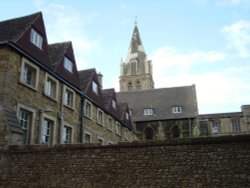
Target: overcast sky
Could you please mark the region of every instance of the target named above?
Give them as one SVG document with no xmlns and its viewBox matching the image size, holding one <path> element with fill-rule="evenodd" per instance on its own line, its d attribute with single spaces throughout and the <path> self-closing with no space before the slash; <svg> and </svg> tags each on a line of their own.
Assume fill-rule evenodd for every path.
<svg viewBox="0 0 250 188">
<path fill-rule="evenodd" d="M 78 70 L 94 68 L 103 74 L 103 88 L 114 88 L 119 92 L 119 79 L 121 58 L 126 59 L 128 49 L 136 16 L 142 42 L 149 59 L 153 62 L 153 76 L 156 88 L 175 87 L 195 84 L 200 114 L 226 112 L 238 112 L 242 104 L 250 104 L 250 0 L 131 0 L 22 0 L 1 1 L 1 9 L 0 20 L 9 19 L 42 11 L 49 43 L 72 41 L 77 64 Z"/>
</svg>

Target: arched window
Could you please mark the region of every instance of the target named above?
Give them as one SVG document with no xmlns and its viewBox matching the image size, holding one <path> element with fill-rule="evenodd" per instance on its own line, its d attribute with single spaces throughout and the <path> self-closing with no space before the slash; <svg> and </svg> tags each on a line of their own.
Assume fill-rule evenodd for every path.
<svg viewBox="0 0 250 188">
<path fill-rule="evenodd" d="M 139 90 L 137 91 L 141 90 L 141 84 L 139 80 L 137 80 L 136 83 L 136 90 Z"/>
<path fill-rule="evenodd" d="M 174 138 L 179 138 L 180 136 L 180 131 L 178 126 L 174 126 L 173 128 L 172 126 L 171 133 L 171 137 Z"/>
<path fill-rule="evenodd" d="M 131 82 L 129 82 L 128 85 L 128 91 L 132 91 L 133 87 Z"/>
<path fill-rule="evenodd" d="M 144 137 L 146 140 L 150 140 L 153 139 L 154 133 L 153 129 L 151 127 L 147 127 L 146 129 L 145 127 L 144 133 Z"/>
</svg>

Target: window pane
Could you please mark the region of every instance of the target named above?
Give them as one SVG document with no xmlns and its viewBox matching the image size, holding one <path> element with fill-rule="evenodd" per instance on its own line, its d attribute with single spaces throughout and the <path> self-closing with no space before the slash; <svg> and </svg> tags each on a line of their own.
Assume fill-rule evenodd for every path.
<svg viewBox="0 0 250 188">
<path fill-rule="evenodd" d="M 64 143 L 71 143 L 72 133 L 72 129 L 70 127 L 66 126 L 64 126 L 63 135 Z"/>
</svg>

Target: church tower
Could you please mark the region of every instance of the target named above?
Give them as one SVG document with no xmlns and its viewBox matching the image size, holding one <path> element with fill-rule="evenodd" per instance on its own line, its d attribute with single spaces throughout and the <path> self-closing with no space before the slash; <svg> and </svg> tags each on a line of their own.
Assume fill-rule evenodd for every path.
<svg viewBox="0 0 250 188">
<path fill-rule="evenodd" d="M 129 48 L 127 57 L 125 61 L 122 60 L 120 66 L 120 92 L 127 91 L 134 91 L 143 90 L 154 89 L 154 85 L 152 73 L 152 65 L 151 60 L 148 60 L 141 41 L 138 28 L 137 26 L 137 22 L 135 22 L 135 24 Z"/>
</svg>

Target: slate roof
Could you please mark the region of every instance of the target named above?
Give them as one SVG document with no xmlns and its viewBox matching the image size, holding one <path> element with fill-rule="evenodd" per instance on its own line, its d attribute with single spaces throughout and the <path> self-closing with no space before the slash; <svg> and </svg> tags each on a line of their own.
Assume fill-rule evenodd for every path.
<svg viewBox="0 0 250 188">
<path fill-rule="evenodd" d="M 203 114 L 198 116 L 200 120 L 201 119 L 211 119 L 224 118 L 228 118 L 239 117 L 243 117 L 243 112 L 230 112 L 232 113 L 228 112 L 230 113 L 224 113 L 208 114 Z"/>
<path fill-rule="evenodd" d="M 94 67 L 93 69 L 89 69 L 78 71 L 79 78 L 80 82 L 80 88 L 82 92 L 86 93 L 88 88 L 88 86 L 90 83 L 90 79 L 92 78 L 95 71 Z"/>
<path fill-rule="evenodd" d="M 26 16 L 7 20 L 0 22 L 0 41 L 16 41 L 23 32 L 30 27 L 35 20 L 43 13 L 39 12 Z"/>
<path fill-rule="evenodd" d="M 54 72 L 65 79 L 67 81 L 75 86 L 79 88 L 79 80 L 78 73 L 76 65 L 74 58 L 72 45 L 71 42 L 64 42 L 60 43 L 57 43 L 48 45 L 48 54 L 49 60 L 52 66 L 52 71 Z M 72 73 L 71 73 L 64 68 L 64 57 L 66 56 L 72 61 L 73 65 Z M 70 56 L 70 59 L 69 57 L 67 54 L 71 55 Z"/>
<path fill-rule="evenodd" d="M 140 91 L 126 92 L 117 92 L 117 99 L 119 103 L 128 103 L 129 107 L 132 111 L 132 117 L 135 122 L 142 121 L 149 121 L 162 120 L 173 119 L 192 118 L 198 115 L 198 111 L 197 102 L 196 96 L 195 85 L 190 86 L 178 87 L 168 88 L 156 89 Z M 144 115 L 144 108 L 152 108 L 154 112 L 154 115 Z M 182 109 L 182 113 L 172 113 L 172 107 L 176 107 L 181 105 Z"/>
</svg>

